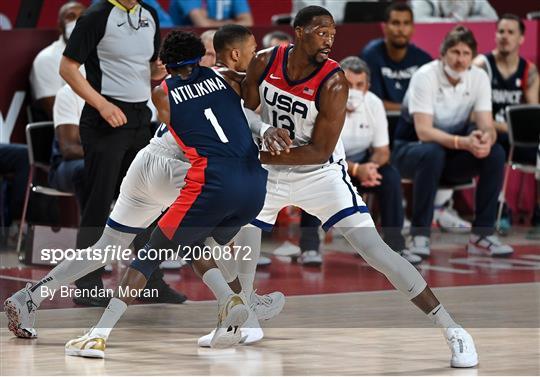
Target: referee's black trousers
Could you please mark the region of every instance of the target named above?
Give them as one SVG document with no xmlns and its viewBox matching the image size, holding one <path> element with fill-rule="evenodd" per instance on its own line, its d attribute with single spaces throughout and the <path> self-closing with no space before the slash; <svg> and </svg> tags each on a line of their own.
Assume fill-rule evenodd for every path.
<svg viewBox="0 0 540 377">
<path fill-rule="evenodd" d="M 111 101 L 122 109 L 128 120 L 126 125 L 115 128 L 111 127 L 100 115 L 98 111 L 88 105 L 84 107 L 80 122 L 80 135 L 84 153 L 85 184 L 84 195 L 86 200 L 82 213 L 80 228 L 77 238 L 77 248 L 85 248 L 93 245 L 99 240 L 110 212 L 112 202 L 120 184 L 128 168 L 138 151 L 147 145 L 151 136 L 151 112 L 145 103 L 130 103 Z M 80 288 L 92 287 L 97 284 L 101 285 L 102 268 L 76 281 L 76 285 Z"/>
</svg>

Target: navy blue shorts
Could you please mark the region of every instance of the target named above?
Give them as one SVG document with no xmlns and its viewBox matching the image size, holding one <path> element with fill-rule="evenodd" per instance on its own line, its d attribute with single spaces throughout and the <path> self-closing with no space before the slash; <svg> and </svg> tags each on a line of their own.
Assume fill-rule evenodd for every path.
<svg viewBox="0 0 540 377">
<path fill-rule="evenodd" d="M 226 244 L 237 234 L 241 227 L 251 222 L 259 213 L 263 207 L 266 194 L 267 171 L 260 164 L 259 160 L 242 160 L 230 158 L 212 158 L 202 158 L 193 163 L 186 176 L 185 180 L 186 184 L 181 191 L 178 197 L 158 223 L 160 229 L 167 238 L 177 245 L 188 246 L 201 243 L 208 237 L 212 237 L 220 244 Z"/>
</svg>

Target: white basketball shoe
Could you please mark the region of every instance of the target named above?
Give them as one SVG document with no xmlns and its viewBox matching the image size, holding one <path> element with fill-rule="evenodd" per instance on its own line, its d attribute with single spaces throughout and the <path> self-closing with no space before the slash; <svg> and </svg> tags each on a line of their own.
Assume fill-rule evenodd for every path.
<svg viewBox="0 0 540 377">
<path fill-rule="evenodd" d="M 240 330 L 241 338 L 239 344 L 248 345 L 255 343 L 263 339 L 264 333 L 260 325 L 254 312 L 250 311 L 248 319 L 244 325 Z M 215 334 L 216 330 L 212 330 L 209 334 L 203 336 L 198 339 L 198 346 L 203 348 L 207 347 L 211 347 L 211 341 Z"/>
<path fill-rule="evenodd" d="M 282 293 L 278 291 L 263 295 L 257 295 L 255 290 L 253 290 L 250 296 L 250 309 L 255 313 L 258 320 L 268 320 L 278 315 L 282 310 L 284 306 L 285 302 L 285 297 Z"/>
<path fill-rule="evenodd" d="M 450 360 L 451 367 L 458 368 L 469 368 L 478 365 L 478 355 L 476 351 L 473 339 L 467 331 L 462 328 L 458 327 L 456 328 L 449 328 L 445 329 L 445 334 L 447 343 L 452 353 L 451 362 Z"/>
<path fill-rule="evenodd" d="M 250 309 L 249 318 L 241 329 L 240 334 L 240 344 L 248 345 L 259 341 L 263 339 L 264 333 L 259 323 L 259 320 L 267 320 L 272 318 L 279 314 L 284 307 L 285 297 L 281 292 L 274 292 L 264 295 L 257 295 L 255 289 L 250 296 L 250 301 L 249 305 Z M 211 340 L 214 336 L 216 330 L 213 331 L 206 335 L 198 338 L 198 347 L 211 347 Z"/>
<path fill-rule="evenodd" d="M 210 347 L 215 348 L 225 348 L 233 346 L 240 343 L 241 339 L 241 334 L 240 329 L 248 319 L 249 313 L 249 309 L 246 304 L 246 300 L 244 294 L 230 294 L 223 303 L 218 303 L 218 322 L 215 330 L 210 342 Z"/>
<path fill-rule="evenodd" d="M 37 306 L 32 299 L 29 289 L 32 285 L 31 283 L 27 283 L 26 287 L 20 290 L 4 301 L 4 311 L 8 319 L 8 327 L 10 331 L 18 337 L 23 338 L 37 338 L 37 332 L 34 326 Z"/>
</svg>

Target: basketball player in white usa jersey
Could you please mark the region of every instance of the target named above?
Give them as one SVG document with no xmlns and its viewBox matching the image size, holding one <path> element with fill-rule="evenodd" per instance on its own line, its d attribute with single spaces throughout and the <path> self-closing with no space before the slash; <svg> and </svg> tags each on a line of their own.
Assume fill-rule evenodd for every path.
<svg viewBox="0 0 540 377">
<path fill-rule="evenodd" d="M 184 185 L 184 178 L 190 166 L 166 125 L 162 123 L 148 145 L 138 153 L 122 182 L 120 194 L 101 237 L 91 250 L 104 250 L 109 246 L 115 246 L 123 250 L 129 247 L 136 235 L 152 224 L 169 206 L 178 197 L 178 193 Z M 33 338 L 37 336 L 34 324 L 36 311 L 42 301 L 49 296 L 41 292 L 49 293 L 103 266 L 106 261 L 87 258 L 85 249 L 79 258 L 63 261 L 35 285 L 28 283 L 26 288 L 22 289 L 6 300 L 5 306 L 9 321 L 9 328 L 16 336 L 24 338 Z M 260 297 L 251 289 L 247 297 L 254 312 L 250 327 L 242 329 L 243 343 L 248 344 L 262 339 L 262 331 L 259 327 L 257 319 L 267 320 L 278 314 L 284 306 L 284 296 L 278 291 Z M 255 136 L 262 137 L 265 143 L 284 146 L 288 143 L 288 136 L 283 141 L 280 136 L 284 134 L 263 123 L 255 113 L 246 109 L 250 127 Z M 107 332 L 107 336 L 127 307 L 117 299 L 112 299 L 102 318 L 96 327 L 96 331 Z M 254 40 L 248 29 L 239 39 L 232 32 L 223 36 L 223 40 L 233 39 L 241 54 L 235 59 L 239 62 L 232 67 L 240 71 L 245 70 L 255 50 L 250 52 L 243 47 L 250 39 L 244 37 L 249 36 Z M 237 277 L 241 267 L 235 266 L 235 259 L 230 261 L 216 260 L 216 263 L 233 289 L 241 288 Z M 130 286 L 130 278 L 126 272 L 123 282 Z M 207 239 L 207 244 L 217 247 L 216 243 Z M 224 49 L 221 55 L 230 53 L 230 49 Z M 237 264 L 241 264 L 244 258 L 236 258 Z M 221 59 L 230 63 L 229 59 Z"/>
<path fill-rule="evenodd" d="M 242 88 L 246 107 L 254 109 L 261 105 L 261 118 L 267 123 L 289 130 L 293 145 L 289 153 L 276 154 L 262 151 L 260 157 L 262 162 L 269 171 L 266 200 L 263 210 L 252 224 L 260 228 L 271 228 L 280 209 L 289 205 L 295 205 L 318 217 L 322 221 L 324 230 L 334 226 L 350 243 L 370 265 L 385 275 L 393 285 L 442 328 L 452 353 L 451 367 L 471 367 L 477 365 L 478 358 L 472 337 L 453 320 L 431 291 L 417 270 L 407 261 L 388 247 L 379 236 L 365 205 L 352 186 L 346 172 L 346 167 L 339 137 L 344 123 L 348 93 L 348 83 L 338 64 L 328 58 L 335 36 L 335 26 L 332 16 L 326 9 L 316 6 L 308 6 L 297 13 L 294 21 L 295 45 L 288 47 L 278 47 L 260 52 L 251 62 Z M 247 241 L 253 249 L 260 244 L 260 232 L 251 234 Z"/>
</svg>

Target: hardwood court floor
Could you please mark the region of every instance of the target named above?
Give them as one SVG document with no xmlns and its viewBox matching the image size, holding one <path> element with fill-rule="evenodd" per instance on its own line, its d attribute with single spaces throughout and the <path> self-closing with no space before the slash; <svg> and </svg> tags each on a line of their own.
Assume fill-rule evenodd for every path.
<svg viewBox="0 0 540 377">
<path fill-rule="evenodd" d="M 279 317 L 265 323 L 265 339 L 256 345 L 224 350 L 198 349 L 195 340 L 213 325 L 215 316 L 215 302 L 192 302 L 186 305 L 138 305 L 130 308 L 110 337 L 105 360 L 86 359 L 64 356 L 63 345 L 67 340 L 80 334 L 97 320 L 102 309 L 81 309 L 77 308 L 44 310 L 38 316 L 39 338 L 35 340 L 14 339 L 6 328 L 6 320 L 2 314 L 0 336 L 0 375 L 214 375 L 314 375 L 374 375 L 381 374 L 406 375 L 540 375 L 540 283 L 524 283 L 444 288 L 436 289 L 436 293 L 459 322 L 469 329 L 475 339 L 480 358 L 480 367 L 472 369 L 450 369 L 449 364 L 450 353 L 439 330 L 430 327 L 427 319 L 395 291 L 384 291 L 288 297 L 285 308 Z"/>
</svg>

